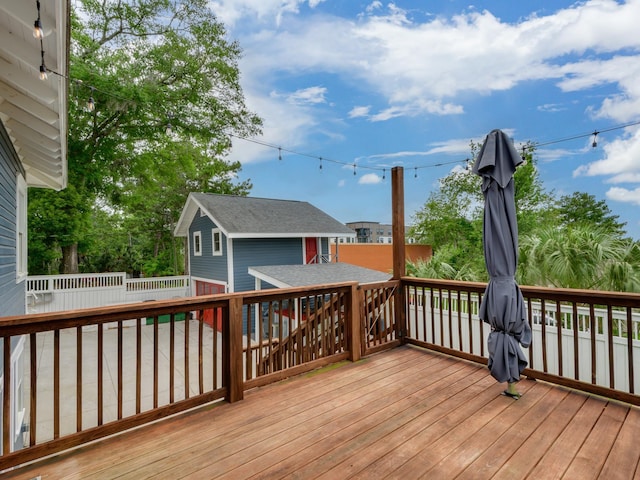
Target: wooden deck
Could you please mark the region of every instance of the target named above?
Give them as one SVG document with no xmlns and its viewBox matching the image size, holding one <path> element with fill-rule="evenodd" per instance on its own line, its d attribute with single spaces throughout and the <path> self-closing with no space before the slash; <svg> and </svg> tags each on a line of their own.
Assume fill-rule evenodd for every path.
<svg viewBox="0 0 640 480">
<path fill-rule="evenodd" d="M 352 363 L 348 363 L 247 392 L 243 401 L 204 408 L 184 414 L 68 452 L 6 474 L 7 479 L 104 479 L 183 478 L 206 479 L 282 478 L 367 479 L 384 478 L 477 479 L 631 479 L 640 477 L 639 458 L 640 409 L 527 379 L 518 384 L 523 396 L 518 402 L 499 394 L 505 386 L 495 383 L 485 367 L 411 347 L 401 347 Z"/>
</svg>

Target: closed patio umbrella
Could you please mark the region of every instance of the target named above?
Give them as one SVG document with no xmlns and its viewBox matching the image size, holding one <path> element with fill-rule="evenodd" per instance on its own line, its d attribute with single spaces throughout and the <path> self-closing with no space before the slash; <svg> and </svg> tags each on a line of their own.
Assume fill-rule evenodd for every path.
<svg viewBox="0 0 640 480">
<path fill-rule="evenodd" d="M 519 398 L 514 386 L 527 364 L 527 360 L 519 345 L 527 348 L 531 342 L 531 329 L 526 318 L 523 296 L 515 280 L 515 275 L 518 257 L 518 231 L 515 207 L 513 174 L 519 164 L 523 161 L 508 137 L 501 130 L 492 130 L 485 139 L 472 170 L 482 177 L 482 189 L 485 201 L 483 227 L 483 244 L 486 267 L 490 278 L 481 303 L 479 315 L 481 320 L 490 324 L 491 330 L 488 340 L 489 359 L 488 364 L 491 374 L 498 382 L 508 382 L 509 386 L 503 393 L 514 398 Z"/>
</svg>

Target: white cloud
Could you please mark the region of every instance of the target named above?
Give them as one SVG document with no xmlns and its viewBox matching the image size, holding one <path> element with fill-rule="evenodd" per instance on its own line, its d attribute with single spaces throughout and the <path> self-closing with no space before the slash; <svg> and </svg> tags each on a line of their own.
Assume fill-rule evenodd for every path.
<svg viewBox="0 0 640 480">
<path fill-rule="evenodd" d="M 579 176 L 593 176 L 631 174 L 640 173 L 640 163 L 638 160 L 640 157 L 640 128 L 636 127 L 634 131 L 629 131 L 626 136 L 614 140 L 605 144 L 603 147 L 604 158 L 600 160 L 578 167 L 574 172 L 574 177 Z"/>
<path fill-rule="evenodd" d="M 266 139 L 270 144 L 293 149 L 304 145 L 306 139 L 305 132 L 310 129 L 316 127 L 316 119 L 308 111 L 306 107 L 287 102 L 276 96 L 262 96 L 249 86 L 244 88 L 247 107 L 262 117 L 264 121 L 263 134 L 260 140 Z M 240 139 L 233 139 L 233 147 L 229 159 L 246 163 L 273 159 L 278 158 L 278 150 Z"/>
<path fill-rule="evenodd" d="M 560 104 L 555 104 L 551 103 L 553 104 L 547 104 L 539 105 L 537 108 L 538 111 L 549 112 L 557 112 L 562 111 L 567 109 L 567 107 Z"/>
<path fill-rule="evenodd" d="M 358 180 L 358 184 L 378 184 L 382 182 L 382 179 L 378 174 L 374 173 L 369 173 L 362 175 Z"/>
<path fill-rule="evenodd" d="M 254 18 L 260 21 L 273 21 L 276 25 L 280 25 L 283 15 L 288 13 L 296 15 L 299 11 L 299 6 L 306 3 L 313 9 L 326 0 L 292 0 L 213 0 L 209 2 L 209 6 L 216 15 L 226 26 L 231 27 L 237 22 L 246 17 Z"/>
<path fill-rule="evenodd" d="M 344 187 L 346 183 L 347 182 L 343 179 L 342 179 L 338 181 L 338 187 Z"/>
<path fill-rule="evenodd" d="M 349 118 L 354 118 L 365 117 L 369 115 L 369 112 L 371 107 L 369 106 L 355 106 L 348 114 Z"/>
<path fill-rule="evenodd" d="M 617 184 L 622 183 L 635 183 L 640 184 L 640 171 L 635 173 L 625 173 L 613 176 L 607 179 L 605 183 Z"/>
<path fill-rule="evenodd" d="M 638 205 L 640 205 L 640 187 L 633 190 L 629 190 L 624 188 L 617 187 L 613 187 L 606 192 L 606 197 L 611 200 L 616 201 Z"/>
<path fill-rule="evenodd" d="M 327 93 L 327 89 L 323 87 L 315 86 L 313 87 L 309 87 L 305 89 L 301 89 L 294 92 L 292 94 L 286 95 L 287 101 L 297 104 L 313 104 L 326 103 L 325 94 Z"/>
<path fill-rule="evenodd" d="M 372 121 L 385 121 L 396 117 L 422 114 L 447 115 L 463 113 L 464 109 L 454 98 L 466 92 L 486 93 L 509 89 L 521 82 L 545 79 L 557 80 L 560 89 L 574 91 L 605 83 L 619 84 L 622 95 L 606 99 L 597 109 L 598 115 L 621 119 L 636 112 L 640 96 L 640 84 L 636 81 L 640 67 L 640 39 L 634 19 L 640 18 L 640 2 L 632 1 L 622 4 L 612 0 L 591 0 L 560 10 L 552 15 L 528 18 L 516 23 L 502 22 L 488 11 L 463 13 L 450 19 L 436 17 L 422 23 L 412 22 L 404 10 L 391 3 L 382 12 L 378 3 L 369 4 L 368 11 L 380 14 L 361 17 L 359 23 L 326 14 L 297 19 L 288 22 L 286 31 L 263 31 L 250 42 L 242 42 L 258 71 L 267 76 L 281 70 L 291 73 L 329 72 L 367 85 L 386 98 L 389 106 L 371 116 Z M 625 50 L 626 56 L 614 56 L 607 60 L 592 60 L 592 54 L 576 61 L 576 56 L 595 52 L 613 53 Z M 240 4 L 252 3 L 257 12 L 267 8 L 261 4 L 245 1 Z M 284 3 L 292 10 L 302 2 L 292 1 Z M 563 58 L 572 58 L 573 62 L 563 66 Z M 272 10 L 281 2 L 269 2 Z"/>
<path fill-rule="evenodd" d="M 592 116 L 626 122 L 637 117 L 640 107 L 640 37 L 634 20 L 640 17 L 640 1 L 592 0 L 578 3 L 547 16 L 532 16 L 513 23 L 503 22 L 488 11 L 470 11 L 450 18 L 429 16 L 429 21 L 411 21 L 405 11 L 392 3 L 385 6 L 375 0 L 366 7 L 367 14 L 352 20 L 319 12 L 311 15 L 295 16 L 304 0 L 220 0 L 211 4 L 222 20 L 229 18 L 232 23 L 242 18 L 273 19 L 284 13 L 292 13 L 281 28 L 268 25 L 247 35 L 238 30 L 245 57 L 240 62 L 243 87 L 253 102 L 248 105 L 265 119 L 264 138 L 294 147 L 303 143 L 310 128 L 328 124 L 310 106 L 327 105 L 327 88 L 318 85 L 264 98 L 274 90 L 273 85 L 281 76 L 304 77 L 318 73 L 340 77 L 354 88 L 377 94 L 384 106 L 376 110 L 370 105 L 352 107 L 346 118 L 366 118 L 373 122 L 424 115 L 462 115 L 465 111 L 463 97 L 509 89 L 522 82 L 552 79 L 563 92 L 578 92 L 604 85 L 617 85 L 618 94 L 597 99 L 589 111 Z M 578 168 L 574 175 L 618 175 L 609 162 L 619 166 L 620 159 L 627 163 L 631 154 L 612 150 L 602 161 Z M 539 151 L 540 158 L 551 160 L 569 151 Z M 550 112 L 562 109 L 561 104 L 544 104 L 537 108 Z M 427 155 L 438 152 L 434 149 L 407 153 Z M 312 9 L 321 3 L 316 0 L 307 2 Z M 460 153 L 468 154 L 468 139 Z"/>
<path fill-rule="evenodd" d="M 375 0 L 370 4 L 366 7 L 365 11 L 370 14 L 374 12 L 375 10 L 379 10 L 382 9 L 382 2 Z"/>
</svg>

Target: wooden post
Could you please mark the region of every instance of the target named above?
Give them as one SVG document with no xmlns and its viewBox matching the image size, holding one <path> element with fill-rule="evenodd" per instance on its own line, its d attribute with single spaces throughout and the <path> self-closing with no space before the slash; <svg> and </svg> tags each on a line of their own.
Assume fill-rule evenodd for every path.
<svg viewBox="0 0 640 480">
<path fill-rule="evenodd" d="M 223 381 L 226 385 L 227 389 L 226 400 L 231 403 L 238 401 L 243 399 L 244 388 L 243 381 L 242 316 L 242 307 L 243 305 L 241 296 L 232 296 L 229 300 L 227 312 L 228 317 L 227 321 L 223 323 L 223 346 L 227 347 L 227 352 L 223 352 Z"/>
<path fill-rule="evenodd" d="M 362 291 L 358 286 L 358 282 L 354 282 L 351 287 L 350 293 L 348 325 L 349 339 L 350 361 L 356 362 L 361 359 L 362 320 L 361 322 L 362 313 L 360 309 L 363 302 Z"/>
<path fill-rule="evenodd" d="M 406 274 L 405 244 L 405 228 L 403 167 L 394 167 L 391 172 L 392 182 L 392 218 L 393 250 L 393 279 L 399 281 Z M 403 285 L 400 283 L 394 294 L 394 313 L 396 324 L 396 330 L 398 338 L 404 342 L 406 331 L 406 321 L 405 294 Z"/>
</svg>

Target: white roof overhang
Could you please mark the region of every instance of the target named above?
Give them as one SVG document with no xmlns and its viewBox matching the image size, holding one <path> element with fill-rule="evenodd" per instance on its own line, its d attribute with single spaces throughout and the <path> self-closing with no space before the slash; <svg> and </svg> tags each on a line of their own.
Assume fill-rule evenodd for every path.
<svg viewBox="0 0 640 480">
<path fill-rule="evenodd" d="M 29 186 L 51 188 L 58 190 L 67 187 L 67 108 L 69 29 L 69 0 L 45 0 L 40 2 L 40 17 L 44 32 L 42 43 L 33 36 L 33 27 L 38 14 L 35 0 L 1 0 L 0 5 L 0 119 L 5 127 L 26 173 L 26 181 Z M 44 51 L 44 62 L 49 72 L 47 80 L 40 80 L 41 51 Z"/>
</svg>

